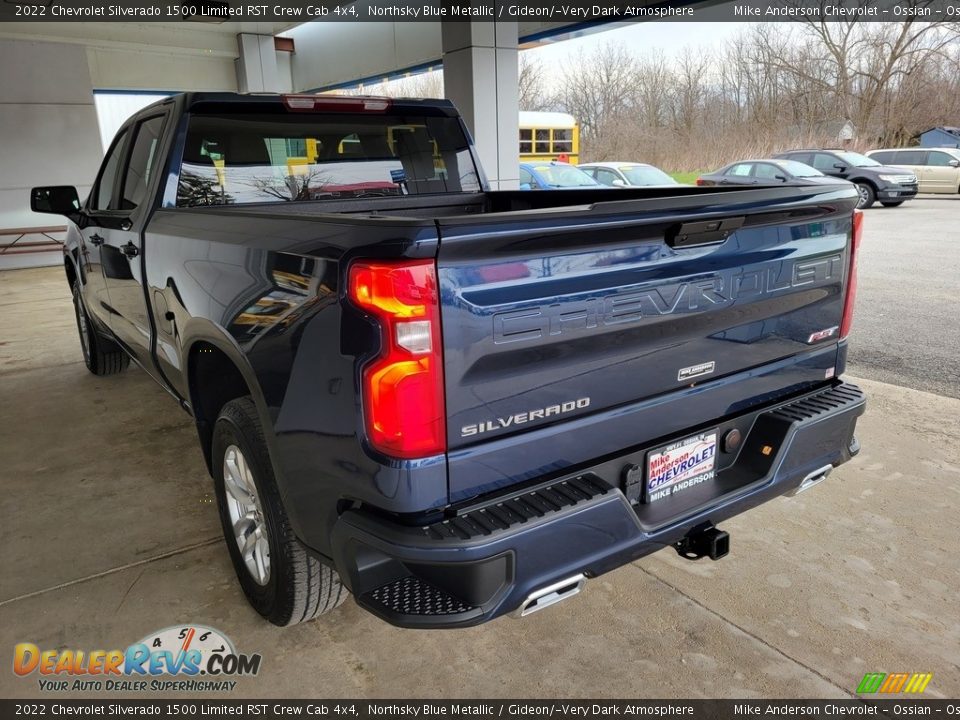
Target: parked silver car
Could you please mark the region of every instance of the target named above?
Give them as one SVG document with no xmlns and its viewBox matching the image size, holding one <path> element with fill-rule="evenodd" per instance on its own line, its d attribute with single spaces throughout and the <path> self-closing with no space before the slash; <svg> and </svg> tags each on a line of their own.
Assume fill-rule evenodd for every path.
<svg viewBox="0 0 960 720">
<path fill-rule="evenodd" d="M 659 187 L 682 186 L 678 182 L 662 170 L 650 164 L 631 162 L 598 162 L 581 164 L 577 167 L 590 175 L 603 185 L 622 187 Z"/>
<path fill-rule="evenodd" d="M 918 178 L 919 192 L 926 193 L 942 193 L 955 194 L 960 193 L 960 148 L 935 148 L 913 147 L 914 148 L 879 149 L 866 152 L 867 156 L 883 164 L 906 168 L 914 172 Z"/>
</svg>

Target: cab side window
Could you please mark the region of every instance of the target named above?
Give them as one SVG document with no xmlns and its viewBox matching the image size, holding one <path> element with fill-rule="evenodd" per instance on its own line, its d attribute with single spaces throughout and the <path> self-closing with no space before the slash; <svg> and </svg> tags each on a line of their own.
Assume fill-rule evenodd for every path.
<svg viewBox="0 0 960 720">
<path fill-rule="evenodd" d="M 601 168 L 597 169 L 595 178 L 604 185 L 613 186 L 615 181 L 619 179 L 616 173 L 607 169 Z"/>
<path fill-rule="evenodd" d="M 761 163 L 754 166 L 754 177 L 767 180 L 776 180 L 778 175 L 784 175 L 783 171 L 772 165 L 764 163 Z"/>
<path fill-rule="evenodd" d="M 140 123 L 130 156 L 128 167 L 126 171 L 120 206 L 120 210 L 134 210 L 143 202 L 146 197 L 149 185 L 156 171 L 157 151 L 162 133 L 164 120 L 164 116 L 157 116 L 146 120 Z"/>
<path fill-rule="evenodd" d="M 950 166 L 952 161 L 959 159 L 947 153 L 939 151 L 930 151 L 927 164 L 931 166 L 945 167 Z"/>
<path fill-rule="evenodd" d="M 842 164 L 837 158 L 832 155 L 821 153 L 816 153 L 813 158 L 813 167 L 818 170 L 825 173 L 835 172 L 839 169 L 833 166 L 836 164 Z"/>
<path fill-rule="evenodd" d="M 91 197 L 91 210 L 114 210 L 117 208 L 111 204 L 116 185 L 121 157 L 127 140 L 128 131 L 124 130 L 116 139 L 103 165 L 103 169 L 97 186 Z"/>
</svg>

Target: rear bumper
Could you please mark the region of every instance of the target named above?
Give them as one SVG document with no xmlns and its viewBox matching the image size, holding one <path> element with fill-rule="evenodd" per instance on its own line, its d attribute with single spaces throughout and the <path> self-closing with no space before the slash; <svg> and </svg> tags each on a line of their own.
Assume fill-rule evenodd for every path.
<svg viewBox="0 0 960 720">
<path fill-rule="evenodd" d="M 715 524 L 799 487 L 813 472 L 850 460 L 856 419 L 864 412 L 865 398 L 857 386 L 837 383 L 797 398 L 717 423 L 721 434 L 729 427 L 745 428 L 743 443 L 718 474 L 718 480 L 698 496 L 691 493 L 680 508 L 657 502 L 654 506 L 632 505 L 611 474 L 611 466 L 621 468 L 641 463 L 647 448 L 639 449 L 572 474 L 491 498 L 427 526 L 410 527 L 368 512 L 351 510 L 341 516 L 334 528 L 332 542 L 336 567 L 360 605 L 394 625 L 405 627 L 459 627 L 479 624 L 516 609 L 535 591 L 581 574 L 591 578 L 675 543 L 706 523 Z"/>
</svg>

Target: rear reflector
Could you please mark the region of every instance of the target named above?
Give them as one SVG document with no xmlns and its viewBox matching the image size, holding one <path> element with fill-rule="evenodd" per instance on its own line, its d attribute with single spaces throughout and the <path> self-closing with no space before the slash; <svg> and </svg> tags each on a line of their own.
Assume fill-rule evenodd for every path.
<svg viewBox="0 0 960 720">
<path fill-rule="evenodd" d="M 392 105 L 390 98 L 372 97 L 353 97 L 326 95 L 283 95 L 282 100 L 286 108 L 291 111 L 302 112 L 386 112 Z"/>
<path fill-rule="evenodd" d="M 848 336 L 852 325 L 857 288 L 857 268 L 858 256 L 863 230 L 863 212 L 859 210 L 854 210 L 852 225 L 852 234 L 850 248 L 849 270 L 847 280 L 847 285 L 840 331 L 840 340 Z"/>
<path fill-rule="evenodd" d="M 362 398 L 365 428 L 368 440 L 373 447 L 389 456 L 407 459 L 435 455 L 446 451 L 446 427 L 438 287 L 434 261 L 429 260 L 392 263 L 360 261 L 349 267 L 348 292 L 352 302 L 377 320 L 381 330 L 381 349 L 376 358 L 366 364 L 362 370 Z"/>
</svg>

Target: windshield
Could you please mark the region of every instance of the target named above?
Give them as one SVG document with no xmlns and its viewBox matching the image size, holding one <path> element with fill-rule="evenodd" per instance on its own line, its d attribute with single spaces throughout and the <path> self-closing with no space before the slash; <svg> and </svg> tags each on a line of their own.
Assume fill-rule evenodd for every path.
<svg viewBox="0 0 960 720">
<path fill-rule="evenodd" d="M 620 166 L 618 169 L 627 179 L 630 185 L 638 186 L 649 185 L 673 185 L 678 184 L 675 180 L 664 172 L 655 167 L 651 166 L 633 165 L 635 166 Z"/>
<path fill-rule="evenodd" d="M 823 177 L 824 173 L 806 164 L 790 160 L 779 160 L 778 164 L 791 175 L 798 177 Z"/>
<path fill-rule="evenodd" d="M 573 166 L 559 163 L 549 165 L 545 164 L 534 166 L 535 171 L 549 186 L 559 188 L 574 187 L 599 186 L 598 182 L 581 170 Z"/>
<path fill-rule="evenodd" d="M 350 113 L 300 114 L 293 116 L 239 113 L 230 115 L 194 115 L 190 119 L 177 191 L 177 205 L 183 207 L 268 202 L 280 202 L 443 193 L 479 192 L 481 184 L 459 121 L 453 118 Z"/>
<path fill-rule="evenodd" d="M 854 152 L 848 152 L 837 152 L 836 155 L 842 159 L 846 163 L 854 167 L 871 167 L 880 166 L 880 163 L 862 154 Z"/>
</svg>

